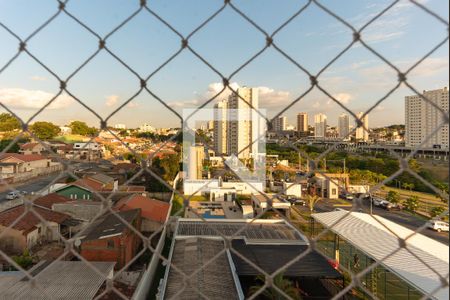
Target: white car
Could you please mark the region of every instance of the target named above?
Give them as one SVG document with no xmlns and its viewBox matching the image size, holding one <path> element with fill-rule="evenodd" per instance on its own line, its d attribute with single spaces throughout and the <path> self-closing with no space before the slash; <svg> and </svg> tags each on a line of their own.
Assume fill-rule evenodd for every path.
<svg viewBox="0 0 450 300">
<path fill-rule="evenodd" d="M 449 232 L 449 224 L 445 222 L 441 221 L 437 221 L 435 220 L 433 221 L 429 221 L 427 227 L 438 232 L 444 231 L 445 232 Z"/>
<path fill-rule="evenodd" d="M 13 200 L 20 197 L 20 192 L 16 191 L 11 191 L 13 192 L 9 192 L 6 196 L 6 199 L 9 200 Z"/>
</svg>

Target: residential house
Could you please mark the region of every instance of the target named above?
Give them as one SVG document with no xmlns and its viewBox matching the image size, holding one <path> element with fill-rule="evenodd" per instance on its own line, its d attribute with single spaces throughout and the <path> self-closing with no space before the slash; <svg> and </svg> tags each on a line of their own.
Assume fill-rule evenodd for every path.
<svg viewBox="0 0 450 300">
<path fill-rule="evenodd" d="M 37 154 L 25 154 L 9 153 L 5 153 L 0 155 L 0 178 L 7 178 L 11 177 L 17 180 L 22 179 L 20 178 L 26 179 L 46 174 L 57 171 L 61 169 L 61 163 L 53 162 L 49 159 L 41 155 Z"/>
<path fill-rule="evenodd" d="M 115 213 L 120 216 L 128 225 L 122 222 L 116 215 L 111 213 L 103 215 L 90 224 L 87 228 L 80 233 L 80 238 L 74 243 L 79 244 L 79 251 L 82 257 L 89 261 L 105 261 L 116 262 L 116 269 L 120 269 L 133 259 L 137 252 L 141 241 L 138 235 L 129 226 L 133 227 L 139 232 L 141 228 L 141 213 L 140 209 L 134 209 Z"/>
<path fill-rule="evenodd" d="M 97 193 L 106 191 L 107 192 L 113 192 L 118 190 L 118 181 L 113 178 L 106 175 L 100 174 L 95 174 L 93 175 L 88 175 L 83 178 L 63 186 L 54 190 L 54 192 L 58 194 L 74 200 L 88 200 L 94 198 L 94 193 L 97 192 Z"/>
<path fill-rule="evenodd" d="M 275 211 L 289 217 L 290 213 L 291 203 L 287 201 L 278 198 L 273 194 L 269 194 L 265 195 L 261 194 L 252 194 L 251 196 L 252 204 L 256 213 L 257 214 L 261 214 L 265 210 L 271 211 Z"/>
<path fill-rule="evenodd" d="M 22 154 L 26 155 L 35 154 L 39 154 L 39 155 L 46 151 L 46 149 L 42 144 L 35 142 L 29 142 L 31 143 L 27 143 L 20 145 L 20 148 L 19 153 Z"/>
<path fill-rule="evenodd" d="M 102 156 L 102 149 L 100 145 L 98 143 L 94 142 L 90 142 L 86 143 L 75 143 L 73 146 L 73 159 L 84 160 L 97 160 L 101 158 Z"/>
<path fill-rule="evenodd" d="M 88 200 L 93 199 L 93 192 L 92 185 L 91 187 L 88 180 L 86 180 L 81 179 L 76 181 L 55 189 L 55 190 L 52 191 L 59 195 L 75 200 L 79 199 Z"/>
<path fill-rule="evenodd" d="M 70 216 L 43 207 L 33 206 L 34 213 L 30 211 L 26 213 L 24 205 L 20 205 L 13 208 L 0 212 L 0 248 L 8 253 L 22 253 L 25 249 L 29 249 L 42 241 L 56 241 L 60 240 L 60 236 L 64 231 L 63 227 L 67 225 L 67 223 L 70 219 Z M 43 222 L 35 213 L 39 214 L 46 222 Z"/>
<path fill-rule="evenodd" d="M 126 211 L 136 209 L 138 208 L 141 209 L 142 224 L 141 229 L 144 232 L 154 232 L 160 229 L 162 225 L 166 222 L 170 207 L 169 203 L 147 197 L 140 194 L 135 194 L 123 198 L 114 205 L 114 209 L 121 211 Z"/>
<path fill-rule="evenodd" d="M 85 179 L 96 182 L 102 185 L 101 190 L 109 190 L 113 191 L 113 192 L 118 190 L 118 181 L 111 177 L 110 176 L 99 173 L 97 173 L 97 174 L 85 176 Z"/>
</svg>

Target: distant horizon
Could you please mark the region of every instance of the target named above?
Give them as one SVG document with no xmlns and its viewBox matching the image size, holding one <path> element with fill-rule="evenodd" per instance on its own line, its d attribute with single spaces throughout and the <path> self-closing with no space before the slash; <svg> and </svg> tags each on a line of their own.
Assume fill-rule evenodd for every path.
<svg viewBox="0 0 450 300">
<path fill-rule="evenodd" d="M 108 120 L 109 124 L 125 123 L 132 128 L 146 122 L 158 127 L 180 127 L 180 122 L 175 113 L 181 115 L 183 108 L 199 107 L 223 90 L 223 77 L 227 78 L 233 89 L 242 86 L 257 87 L 260 91 L 260 106 L 268 109 L 270 119 L 297 99 L 311 87 L 311 78 L 299 66 L 313 75 L 320 74 L 317 79 L 322 88 L 353 112 L 365 112 L 397 85 L 399 73 L 357 41 L 337 61 L 332 60 L 352 43 L 353 31 L 313 3 L 278 32 L 279 28 L 306 4 L 308 0 L 284 1 L 261 0 L 257 2 L 236 0 L 232 3 L 270 35 L 277 31 L 273 38 L 274 46 L 267 47 L 266 35 L 259 31 L 228 5 L 210 22 L 190 37 L 190 33 L 224 5 L 222 0 L 187 2 L 182 0 L 152 2 L 152 10 L 188 39 L 189 45 L 196 53 L 181 48 L 181 38 L 154 16 L 143 10 L 105 40 L 107 49 L 125 63 L 127 67 L 103 49 L 67 82 L 67 90 L 92 110 L 88 110 L 65 92 L 35 118 L 40 121 L 50 120 L 58 124 L 65 124 L 75 118 L 98 128 L 100 121 L 95 114 L 105 119 L 123 105 L 121 109 Z M 26 43 L 26 49 L 49 69 L 44 68 L 24 52 L 0 73 L 0 102 L 26 121 L 60 91 L 60 79 L 65 80 L 98 50 L 99 39 L 63 12 Z M 447 28 L 409 1 L 401 0 L 361 32 L 361 40 L 404 73 L 448 36 Z M 65 9 L 103 38 L 139 8 L 138 1 L 111 0 L 106 10 L 102 0 L 68 2 Z M 58 10 L 53 0 L 31 1 L 4 1 L 0 13 L 0 22 L 23 40 Z M 438 89 L 449 85 L 449 45 L 445 43 L 407 74 L 408 82 L 418 91 Z M 325 0 L 323 4 L 357 29 L 361 28 L 375 16 L 392 4 L 391 0 L 364 0 L 340 2 Z M 370 114 L 370 128 L 404 123 L 404 98 L 415 93 L 402 84 L 398 89 L 377 106 Z M 335 123 L 344 110 L 319 89 L 315 88 L 283 114 L 295 125 L 295 114 L 304 111 L 311 115 L 321 112 L 327 115 L 331 124 Z M 0 70 L 18 53 L 18 40 L 0 26 Z M 443 18 L 448 19 L 449 1 L 418 0 Z M 141 88 L 140 78 L 146 78 L 155 71 L 159 70 L 146 83 L 151 94 Z M 225 90 L 214 101 L 226 98 L 229 91 Z M 215 68 L 214 72 L 199 56 Z M 321 70 L 331 62 L 327 69 Z"/>
</svg>

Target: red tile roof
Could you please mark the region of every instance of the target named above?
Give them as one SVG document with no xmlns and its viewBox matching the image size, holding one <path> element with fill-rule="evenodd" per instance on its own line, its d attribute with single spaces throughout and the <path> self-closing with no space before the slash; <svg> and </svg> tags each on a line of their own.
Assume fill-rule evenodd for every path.
<svg viewBox="0 0 450 300">
<path fill-rule="evenodd" d="M 47 158 L 41 155 L 36 154 L 32 154 L 26 155 L 14 153 L 5 153 L 0 155 L 0 161 L 11 157 L 16 159 L 21 160 L 25 162 L 29 162 L 34 161 L 47 159 Z"/>
<path fill-rule="evenodd" d="M 24 143 L 26 144 L 22 144 L 20 147 L 22 150 L 33 149 L 34 147 L 39 145 L 39 143 Z"/>
<path fill-rule="evenodd" d="M 162 201 L 146 197 L 139 194 L 136 194 L 120 199 L 114 206 L 115 209 L 122 211 L 133 210 L 131 209 L 141 208 L 141 217 L 157 222 L 164 223 L 169 212 L 170 204 Z"/>
<path fill-rule="evenodd" d="M 99 191 L 103 190 L 103 184 L 100 183 L 96 181 L 92 180 L 88 178 L 82 178 L 72 183 L 72 185 L 75 185 L 86 188 L 92 191 Z"/>
<path fill-rule="evenodd" d="M 44 220 L 54 222 L 60 224 L 64 221 L 70 218 L 70 216 L 62 213 L 57 212 L 47 209 L 34 206 L 33 209 L 34 212 L 28 212 L 23 216 L 25 209 L 24 205 L 20 205 L 2 212 L 0 212 L 0 225 L 7 227 L 11 226 L 18 218 L 20 220 L 11 227 L 15 229 L 24 232 L 28 232 L 34 229 L 41 221 L 36 214 L 39 214 Z"/>
<path fill-rule="evenodd" d="M 34 204 L 40 206 L 45 207 L 49 209 L 52 209 L 52 205 L 54 204 L 61 203 L 65 203 L 71 200 L 63 196 L 59 195 L 55 193 L 51 193 L 51 194 L 46 195 L 36 199 L 34 202 Z"/>
</svg>

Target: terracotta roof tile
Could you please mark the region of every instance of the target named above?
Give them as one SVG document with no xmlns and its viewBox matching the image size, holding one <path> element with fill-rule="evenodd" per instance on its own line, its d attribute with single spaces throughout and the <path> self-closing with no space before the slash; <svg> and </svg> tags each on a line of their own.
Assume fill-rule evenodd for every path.
<svg viewBox="0 0 450 300">
<path fill-rule="evenodd" d="M 21 160 L 25 162 L 29 162 L 34 161 L 47 159 L 47 158 L 41 155 L 36 154 L 32 154 L 26 155 L 14 153 L 5 153 L 0 155 L 0 161 L 11 157 L 16 159 Z"/>
<path fill-rule="evenodd" d="M 169 212 L 170 204 L 162 201 L 146 197 L 139 194 L 136 194 L 123 198 L 117 202 L 114 208 L 121 211 L 131 210 L 133 209 L 140 208 L 142 217 L 154 221 L 164 223 Z"/>
<path fill-rule="evenodd" d="M 11 226 L 17 219 L 21 219 L 11 227 L 17 230 L 27 232 L 31 230 L 37 226 L 41 221 L 35 213 L 39 214 L 43 219 L 60 224 L 64 221 L 71 218 L 70 216 L 62 213 L 57 212 L 47 209 L 35 206 L 33 208 L 34 212 L 28 212 L 21 218 L 25 211 L 24 205 L 20 205 L 2 212 L 0 212 L 0 225 L 7 227 Z"/>
<path fill-rule="evenodd" d="M 54 204 L 61 203 L 65 203 L 71 200 L 63 196 L 59 195 L 55 193 L 51 193 L 51 194 L 46 195 L 36 199 L 34 202 L 34 204 L 40 206 L 45 207 L 49 209 L 52 209 L 52 205 Z"/>
</svg>

